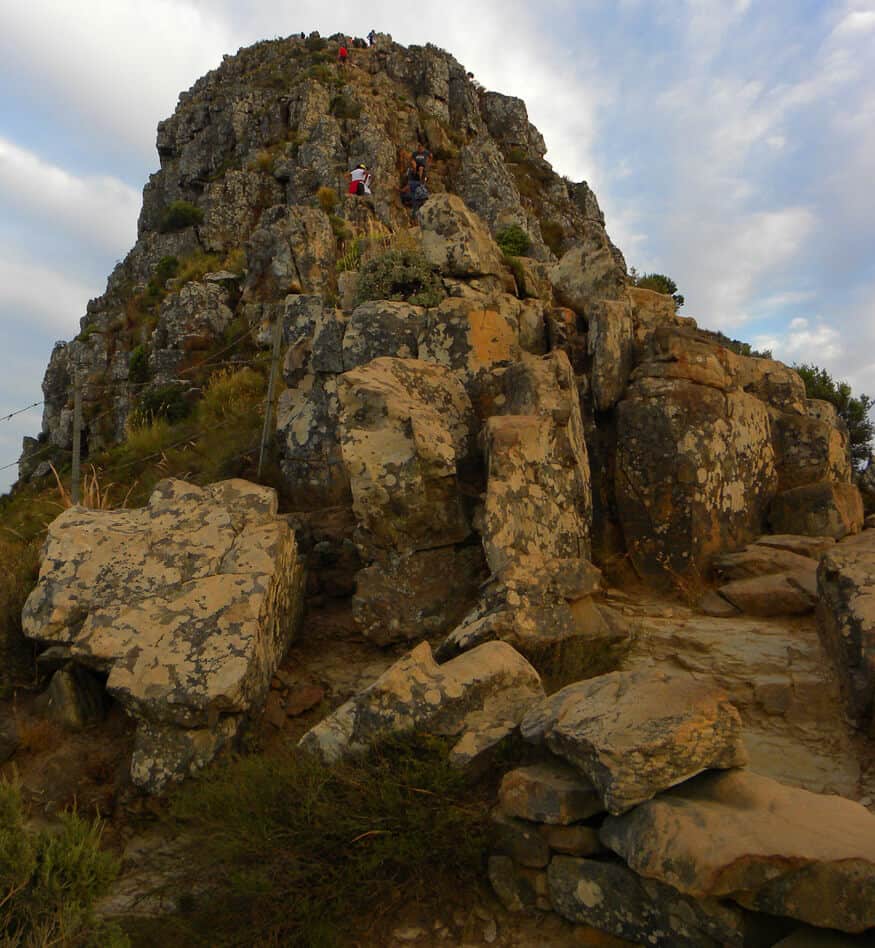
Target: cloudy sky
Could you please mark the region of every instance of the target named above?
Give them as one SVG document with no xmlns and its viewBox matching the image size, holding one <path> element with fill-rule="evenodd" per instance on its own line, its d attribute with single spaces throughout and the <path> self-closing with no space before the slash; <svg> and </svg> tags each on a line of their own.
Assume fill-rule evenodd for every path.
<svg viewBox="0 0 875 948">
<path fill-rule="evenodd" d="M 379 0 L 364 4 L 277 0 L 33 0 L 0 4 L 0 404 L 0 417 L 41 398 L 40 381 L 54 340 L 75 336 L 87 300 L 103 291 L 108 272 L 133 244 L 142 186 L 158 165 L 154 144 L 156 123 L 173 112 L 178 93 L 242 45 L 303 30 L 365 34 L 372 26 L 406 44 L 432 42 L 451 51 L 486 87 L 523 97 L 548 146 L 548 158 L 559 172 L 592 184 L 606 213 L 609 230 L 632 266 L 673 275 L 700 324 L 768 348 L 787 362 L 813 361 L 875 398 L 875 0 L 544 0 L 538 5 L 507 0 L 449 0 L 417 6 Z M 39 431 L 39 409 L 0 422 L 0 467 L 18 457 L 21 435 Z M 0 471 L 0 489 L 7 488 L 15 469 Z"/>
</svg>

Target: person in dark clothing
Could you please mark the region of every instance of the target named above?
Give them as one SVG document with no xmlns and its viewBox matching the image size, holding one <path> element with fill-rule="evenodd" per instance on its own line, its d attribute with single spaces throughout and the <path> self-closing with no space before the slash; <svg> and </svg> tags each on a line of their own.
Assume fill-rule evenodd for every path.
<svg viewBox="0 0 875 948">
<path fill-rule="evenodd" d="M 376 31 L 372 29 L 367 36 L 368 43 L 371 48 L 375 45 L 377 36 Z"/>
<path fill-rule="evenodd" d="M 432 158 L 431 152 L 420 142 L 417 142 L 416 148 L 412 155 L 412 159 L 416 167 L 419 179 L 423 182 L 427 180 L 427 170 Z"/>
</svg>

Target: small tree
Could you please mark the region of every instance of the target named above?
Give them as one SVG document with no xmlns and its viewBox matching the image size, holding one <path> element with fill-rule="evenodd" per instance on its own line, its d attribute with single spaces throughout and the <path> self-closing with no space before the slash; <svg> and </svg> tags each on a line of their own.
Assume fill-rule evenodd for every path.
<svg viewBox="0 0 875 948">
<path fill-rule="evenodd" d="M 856 470 L 862 468 L 869 459 L 875 430 L 875 425 L 869 416 L 875 404 L 868 395 L 853 396 L 851 387 L 846 381 L 836 382 L 825 369 L 812 364 L 803 364 L 793 366 L 805 383 L 807 397 L 825 400 L 834 405 L 839 415 L 846 423 L 849 435 L 849 447 L 852 462 Z"/>
<path fill-rule="evenodd" d="M 675 302 L 677 307 L 681 308 L 684 304 L 685 300 L 683 295 L 677 292 L 677 285 L 673 279 L 664 274 L 657 273 L 639 274 L 633 266 L 629 272 L 633 285 L 652 290 L 659 293 L 671 296 Z"/>
</svg>

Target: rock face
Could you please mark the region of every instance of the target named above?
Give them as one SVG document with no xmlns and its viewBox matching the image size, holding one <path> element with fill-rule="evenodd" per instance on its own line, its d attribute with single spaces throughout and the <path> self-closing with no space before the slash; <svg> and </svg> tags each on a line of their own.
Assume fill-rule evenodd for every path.
<svg viewBox="0 0 875 948">
<path fill-rule="evenodd" d="M 489 642 L 439 667 L 433 659 L 429 645 L 423 642 L 364 690 L 308 732 L 301 741 L 302 746 L 330 760 L 365 750 L 369 745 L 389 735 L 420 730 L 458 738 L 449 758 L 459 765 L 470 765 L 515 730 L 527 708 L 543 694 L 539 677 L 529 663 L 504 642 Z"/>
<path fill-rule="evenodd" d="M 520 730 L 527 741 L 544 744 L 583 773 L 595 786 L 609 812 L 619 814 L 708 768 L 729 768 L 743 765 L 747 761 L 741 742 L 741 719 L 724 694 L 681 677 L 658 672 L 650 674 L 616 672 L 566 687 L 527 713 Z"/>
<path fill-rule="evenodd" d="M 770 508 L 769 519 L 775 533 L 795 533 L 839 539 L 849 534 L 858 533 L 862 527 L 864 518 L 862 500 L 858 489 L 851 483 L 834 483 L 824 481 L 792 489 L 778 495 Z"/>
<path fill-rule="evenodd" d="M 875 531 L 866 530 L 859 536 L 836 545 L 823 556 L 817 574 L 819 602 L 818 611 L 818 625 L 822 641 L 838 672 L 849 715 L 861 729 L 872 732 L 873 722 L 873 704 L 875 700 Z"/>
<path fill-rule="evenodd" d="M 668 792 L 621 817 L 608 819 L 601 830 L 602 841 L 621 855 L 638 874 L 664 882 L 688 895 L 729 897 L 746 906 L 771 914 L 793 917 L 821 927 L 859 933 L 875 925 L 875 817 L 857 803 L 832 796 L 821 796 L 780 784 L 746 771 L 719 774 L 706 774 Z"/>
<path fill-rule="evenodd" d="M 699 900 L 693 899 L 660 882 L 640 877 L 623 864 L 556 855 L 548 867 L 549 896 L 557 912 L 570 921 L 595 928 L 639 944 L 685 948 L 716 948 L 724 946 L 743 946 L 746 942 L 745 922 L 741 912 L 723 905 L 716 900 Z"/>
<path fill-rule="evenodd" d="M 136 782 L 152 792 L 211 758 L 217 744 L 235 733 L 244 715 L 263 700 L 272 674 L 293 637 L 302 604 L 303 582 L 294 536 L 286 522 L 276 516 L 276 492 L 244 481 L 224 481 L 204 489 L 175 479 L 159 483 L 145 508 L 104 512 L 71 507 L 50 525 L 38 584 L 25 605 L 23 623 L 26 634 L 39 642 L 65 644 L 77 663 L 107 674 L 106 690 L 139 722 L 140 731 L 131 771 Z M 150 756 L 150 748 L 162 744 L 161 761 Z"/>
</svg>

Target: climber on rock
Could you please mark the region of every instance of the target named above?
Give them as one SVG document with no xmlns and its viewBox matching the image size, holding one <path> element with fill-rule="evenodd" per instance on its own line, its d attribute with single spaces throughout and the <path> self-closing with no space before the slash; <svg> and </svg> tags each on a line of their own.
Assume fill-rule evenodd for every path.
<svg viewBox="0 0 875 948">
<path fill-rule="evenodd" d="M 418 223 L 418 212 L 430 195 L 423 179 L 421 179 L 415 162 L 412 158 L 407 172 L 406 180 L 400 191 L 401 203 L 410 208 L 413 223 Z"/>
<path fill-rule="evenodd" d="M 360 163 L 356 168 L 346 174 L 350 177 L 348 192 L 351 195 L 363 196 L 371 194 L 370 185 L 372 176 L 364 163 Z"/>
<path fill-rule="evenodd" d="M 432 158 L 431 152 L 423 145 L 421 141 L 418 141 L 415 149 L 412 155 L 412 159 L 415 165 L 420 181 L 424 183 L 427 179 L 427 170 Z"/>
<path fill-rule="evenodd" d="M 373 28 L 367 35 L 368 45 L 371 47 L 375 46 L 377 35 Z"/>
</svg>

